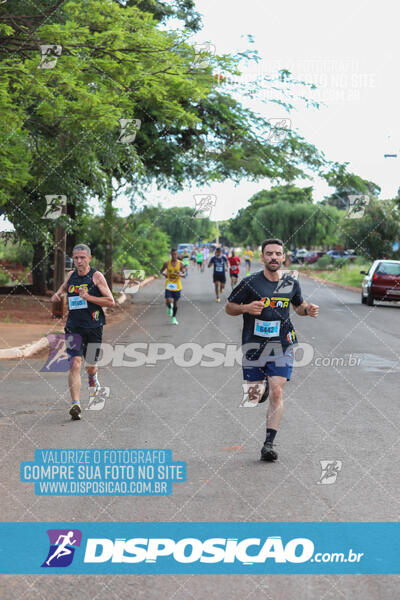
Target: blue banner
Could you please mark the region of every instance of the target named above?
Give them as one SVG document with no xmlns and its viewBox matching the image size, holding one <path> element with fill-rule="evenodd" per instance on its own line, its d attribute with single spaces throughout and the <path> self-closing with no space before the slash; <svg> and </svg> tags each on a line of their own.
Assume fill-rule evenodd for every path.
<svg viewBox="0 0 400 600">
<path fill-rule="evenodd" d="M 312 522 L 272 523 L 191 522 L 107 523 L 96 522 L 66 523 L 0 523 L 0 574 L 7 574 L 248 574 L 400 574 L 400 523 L 316 523 Z"/>
</svg>

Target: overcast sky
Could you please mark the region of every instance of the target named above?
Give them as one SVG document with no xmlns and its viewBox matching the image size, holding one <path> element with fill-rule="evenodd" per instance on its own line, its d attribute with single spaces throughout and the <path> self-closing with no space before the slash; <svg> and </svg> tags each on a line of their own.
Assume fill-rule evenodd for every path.
<svg viewBox="0 0 400 600">
<path fill-rule="evenodd" d="M 382 188 L 381 197 L 393 197 L 400 185 L 398 159 L 384 158 L 384 154 L 399 151 L 398 3 L 387 1 L 380 3 L 370 0 L 339 0 L 333 4 L 317 0 L 269 2 L 262 0 L 196 0 L 197 9 L 203 16 L 203 30 L 194 37 L 197 42 L 211 41 L 216 47 L 217 54 L 232 53 L 245 47 L 255 47 L 263 60 L 256 69 L 268 74 L 279 67 L 288 68 L 296 78 L 315 83 L 319 89 L 312 96 L 328 105 L 316 110 L 299 105 L 290 115 L 277 106 L 258 103 L 251 106 L 266 117 L 290 117 L 294 129 L 325 153 L 328 159 L 350 163 L 349 169 L 362 177 L 375 182 Z M 209 191 L 217 196 L 217 203 L 211 217 L 217 220 L 228 218 L 247 203 L 252 194 L 269 186 L 269 182 L 250 183 L 243 181 L 237 188 L 229 182 L 211 185 L 209 189 L 194 187 L 176 195 L 163 191 L 149 194 L 148 199 L 153 202 L 160 201 L 164 206 L 183 205 L 194 206 L 193 194 Z M 297 182 L 301 185 L 313 185 L 316 201 L 332 191 L 322 180 L 314 179 L 311 183 Z M 252 35 L 255 43 L 251 46 L 243 36 Z"/>
<path fill-rule="evenodd" d="M 305 139 L 324 151 L 328 159 L 350 163 L 349 169 L 359 175 L 378 184 L 382 189 L 381 198 L 393 197 L 400 185 L 399 159 L 384 158 L 384 154 L 398 152 L 399 140 L 398 4 L 393 0 L 379 3 L 372 0 L 338 0 L 334 3 L 321 2 L 321 0 L 283 0 L 274 3 L 262 0 L 196 0 L 197 9 L 203 16 L 204 29 L 192 39 L 196 43 L 210 42 L 215 45 L 217 54 L 232 53 L 239 49 L 256 48 L 263 61 L 245 74 L 244 78 L 263 73 L 268 74 L 280 68 L 288 68 L 296 78 L 315 83 L 319 87 L 312 97 L 327 104 L 318 110 L 308 109 L 300 104 L 289 115 L 278 106 L 254 103 L 250 106 L 266 118 L 290 117 L 292 125 Z M 232 217 L 239 208 L 246 206 L 248 199 L 259 190 L 270 187 L 268 180 L 252 183 L 244 181 L 237 187 L 228 182 L 210 185 L 209 189 L 194 187 L 176 195 L 154 189 L 146 196 L 149 203 L 161 202 L 163 206 L 194 206 L 193 194 L 209 193 L 216 194 L 217 202 L 211 216 L 215 221 Z M 298 182 L 299 185 L 313 185 L 315 201 L 332 191 L 322 180 L 315 179 L 311 182 Z M 121 198 L 117 203 L 123 215 L 130 213 L 127 199 Z M 254 45 L 250 46 L 247 40 L 248 33 L 254 38 Z"/>
</svg>

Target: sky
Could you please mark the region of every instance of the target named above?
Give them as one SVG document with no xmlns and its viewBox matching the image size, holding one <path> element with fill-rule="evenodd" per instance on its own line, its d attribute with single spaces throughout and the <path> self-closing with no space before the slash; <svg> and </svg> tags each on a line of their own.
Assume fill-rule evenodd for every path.
<svg viewBox="0 0 400 600">
<path fill-rule="evenodd" d="M 301 103 L 289 114 L 277 105 L 256 102 L 249 104 L 243 99 L 245 104 L 266 118 L 290 118 L 292 128 L 323 152 L 330 161 L 349 162 L 349 170 L 379 185 L 382 189 L 381 198 L 394 197 L 400 185 L 399 158 L 384 158 L 384 154 L 399 152 L 400 142 L 399 129 L 400 117 L 399 104 L 398 35 L 398 19 L 397 4 L 393 1 L 378 3 L 372 0 L 338 0 L 334 3 L 321 2 L 321 0 L 283 0 L 275 3 L 259 0 L 196 0 L 196 7 L 203 17 L 203 28 L 191 41 L 199 44 L 210 42 L 215 46 L 217 54 L 234 53 L 239 49 L 256 48 L 262 60 L 258 66 L 244 72 L 245 81 L 256 74 L 276 72 L 278 68 L 287 68 L 295 78 L 317 84 L 318 89 L 310 96 L 326 104 L 318 110 L 308 109 Z M 260 190 L 272 187 L 268 179 L 257 183 L 242 181 L 237 187 L 230 181 L 213 184 L 206 188 L 191 186 L 176 195 L 154 187 L 146 193 L 146 202 L 152 204 L 161 203 L 163 207 L 180 206 L 195 206 L 194 194 L 213 194 L 217 199 L 211 215 L 212 220 L 223 220 L 234 216 L 239 209 L 246 206 L 250 197 Z M 297 181 L 298 186 L 313 185 L 315 202 L 332 192 L 323 180 L 315 178 L 310 181 Z M 121 196 L 115 203 L 123 216 L 130 213 L 128 200 Z M 249 45 L 247 35 L 252 35 L 255 44 Z"/>
<path fill-rule="evenodd" d="M 230 53 L 246 47 L 256 48 L 262 60 L 258 67 L 258 72 L 270 73 L 278 68 L 288 68 L 295 78 L 317 84 L 318 90 L 311 96 L 327 105 L 315 111 L 299 104 L 289 115 L 278 106 L 255 103 L 250 107 L 267 118 L 289 117 L 292 126 L 308 141 L 324 152 L 328 159 L 340 162 L 349 162 L 349 170 L 378 184 L 382 189 L 381 198 L 394 197 L 400 185 L 398 159 L 384 157 L 385 153 L 399 152 L 399 114 L 398 105 L 399 73 L 397 68 L 398 44 L 397 6 L 395 2 L 377 3 L 371 0 L 339 0 L 334 3 L 326 3 L 319 0 L 267 2 L 263 0 L 196 0 L 196 8 L 203 16 L 203 29 L 192 39 L 198 43 L 209 42 L 215 45 L 217 54 Z M 194 206 L 193 194 L 211 193 L 217 197 L 211 218 L 217 220 L 229 218 L 247 204 L 249 198 L 258 191 L 270 187 L 270 182 L 265 180 L 257 183 L 243 181 L 236 187 L 229 181 L 212 185 L 208 188 L 191 187 L 181 193 L 173 194 L 153 188 L 146 197 L 149 203 L 159 202 L 164 206 Z M 299 181 L 297 185 L 313 185 L 315 201 L 332 192 L 323 180 L 315 178 L 311 181 Z M 249 45 L 246 38 L 249 33 L 254 38 L 254 45 Z M 127 211 L 127 202 L 121 199 L 119 205 Z"/>
</svg>

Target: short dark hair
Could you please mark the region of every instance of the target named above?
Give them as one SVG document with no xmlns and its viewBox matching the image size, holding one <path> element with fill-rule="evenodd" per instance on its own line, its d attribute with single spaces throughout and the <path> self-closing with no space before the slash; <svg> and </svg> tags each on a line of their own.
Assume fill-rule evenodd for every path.
<svg viewBox="0 0 400 600">
<path fill-rule="evenodd" d="M 282 250 L 284 250 L 284 248 L 283 241 L 277 238 L 268 238 L 270 239 L 266 239 L 262 244 L 262 253 L 264 252 L 264 248 L 268 245 L 272 244 L 276 244 L 282 246 Z"/>
<path fill-rule="evenodd" d="M 170 250 L 171 253 L 178 250 L 176 249 L 178 248 L 171 248 L 171 252 Z"/>
<path fill-rule="evenodd" d="M 91 255 L 91 251 L 90 248 L 86 244 L 80 243 L 76 245 L 75 245 L 72 251 L 72 253 L 75 251 L 84 251 L 86 252 L 88 257 L 92 256 Z"/>
</svg>

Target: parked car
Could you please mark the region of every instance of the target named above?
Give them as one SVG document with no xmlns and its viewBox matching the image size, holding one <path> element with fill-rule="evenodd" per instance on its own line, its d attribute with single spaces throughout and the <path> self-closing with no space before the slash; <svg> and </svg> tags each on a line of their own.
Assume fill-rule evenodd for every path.
<svg viewBox="0 0 400 600">
<path fill-rule="evenodd" d="M 307 264 L 312 264 L 316 262 L 320 257 L 326 254 L 326 252 L 324 251 L 312 251 L 308 252 L 304 260 Z"/>
<path fill-rule="evenodd" d="M 308 250 L 302 248 L 300 249 L 296 249 L 293 253 L 291 257 L 291 262 L 294 263 L 299 263 L 299 264 L 303 263 L 308 253 Z"/>
<path fill-rule="evenodd" d="M 189 252 L 193 249 L 194 245 L 190 243 L 180 243 L 177 248 L 178 253 L 181 254 L 185 249 Z"/>
<path fill-rule="evenodd" d="M 369 306 L 373 306 L 375 300 L 394 301 L 400 301 L 400 261 L 396 260 L 375 260 L 367 274 L 364 270 L 359 272 L 365 275 L 362 285 L 361 302 Z"/>
<path fill-rule="evenodd" d="M 335 250 L 331 250 L 326 253 L 326 254 L 335 260 L 342 259 L 348 259 L 349 257 L 346 253 L 341 251 Z"/>
</svg>

